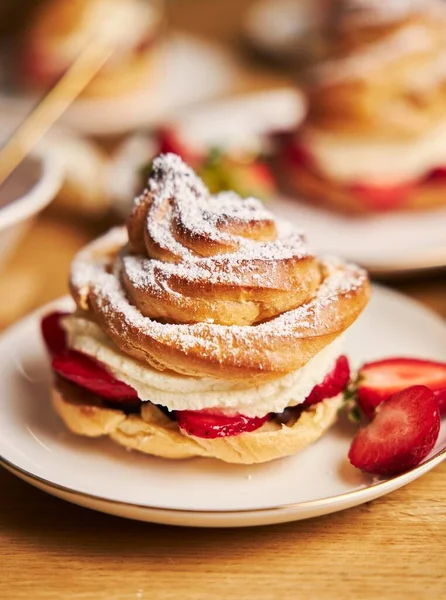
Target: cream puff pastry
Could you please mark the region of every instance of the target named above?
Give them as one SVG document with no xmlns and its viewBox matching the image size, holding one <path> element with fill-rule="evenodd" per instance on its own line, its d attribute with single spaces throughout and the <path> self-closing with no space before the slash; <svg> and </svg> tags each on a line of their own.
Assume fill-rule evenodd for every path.
<svg viewBox="0 0 446 600">
<path fill-rule="evenodd" d="M 107 435 L 123 446 L 166 458 L 213 457 L 232 463 L 263 462 L 293 454 L 318 438 L 334 422 L 349 380 L 349 364 L 342 351 L 343 335 L 361 313 L 369 298 L 368 275 L 360 268 L 333 258 L 317 258 L 309 249 L 302 234 L 278 220 L 254 198 L 242 199 L 231 191 L 212 196 L 197 175 L 174 154 L 164 154 L 155 159 L 146 190 L 136 199 L 126 229 L 115 229 L 82 250 L 73 262 L 70 284 L 77 310 L 69 315 L 50 314 L 43 321 L 44 336 L 51 354 L 54 373 L 53 405 L 68 427 L 77 434 L 95 437 Z"/>
<path fill-rule="evenodd" d="M 315 69 L 308 95 L 308 115 L 298 131 L 283 141 L 276 164 L 282 185 L 302 197 L 336 209 L 355 213 L 405 209 L 424 209 L 446 205 L 446 5 L 439 0 L 386 2 L 371 0 L 343 0 L 336 3 L 338 9 L 331 23 L 331 57 Z"/>
</svg>

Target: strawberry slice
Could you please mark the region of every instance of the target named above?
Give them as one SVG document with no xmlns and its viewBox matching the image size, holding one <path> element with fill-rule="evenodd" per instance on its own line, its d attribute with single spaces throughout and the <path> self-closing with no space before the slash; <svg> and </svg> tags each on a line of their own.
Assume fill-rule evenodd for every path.
<svg viewBox="0 0 446 600">
<path fill-rule="evenodd" d="M 180 429 L 184 430 L 187 434 L 197 437 L 210 439 L 237 435 L 247 432 L 251 432 L 261 427 L 267 420 L 269 416 L 251 418 L 241 414 L 229 415 L 224 414 L 215 410 L 202 410 L 198 411 L 176 411 L 175 416 L 178 422 Z"/>
<path fill-rule="evenodd" d="M 348 455 L 352 465 L 366 472 L 378 475 L 395 475 L 406 471 L 416 466 L 427 456 L 434 446 L 439 434 L 440 426 L 440 418 L 437 401 L 431 390 L 424 386 L 412 386 L 393 395 L 382 403 L 373 421 L 367 426 L 359 430 L 354 439 Z"/>
<path fill-rule="evenodd" d="M 446 167 L 438 167 L 430 171 L 425 180 L 426 181 L 444 180 L 446 177 Z"/>
<path fill-rule="evenodd" d="M 325 377 L 322 383 L 315 386 L 306 399 L 303 405 L 310 406 L 316 404 L 325 399 L 333 397 L 344 391 L 350 379 L 350 369 L 348 360 L 346 356 L 343 355 L 338 358 L 332 371 L 329 372 Z"/>
<path fill-rule="evenodd" d="M 53 370 L 64 378 L 106 399 L 118 402 L 139 402 L 136 391 L 128 385 L 118 380 L 112 375 L 97 361 L 79 352 L 67 348 L 66 335 L 59 320 L 68 313 L 55 312 L 43 317 L 41 324 L 42 334 L 48 350 L 53 357 L 52 364 Z"/>
<path fill-rule="evenodd" d="M 258 161 L 252 163 L 248 166 L 251 173 L 253 177 L 264 185 L 274 188 L 274 179 L 270 169 L 268 165 L 263 162 Z"/>
<path fill-rule="evenodd" d="M 133 402 L 138 401 L 138 396 L 136 391 L 128 385 L 118 380 L 112 375 L 98 362 L 88 356 L 73 350 L 67 350 L 64 354 L 53 358 L 52 365 L 53 370 L 61 376 L 75 384 L 88 390 L 93 393 L 98 395 L 105 399 L 123 402 L 131 401 Z"/>
<path fill-rule="evenodd" d="M 352 192 L 361 198 L 364 204 L 370 209 L 379 211 L 386 210 L 390 210 L 398 207 L 404 202 L 408 194 L 414 189 L 415 184 L 411 182 L 400 184 L 383 186 L 364 184 L 356 184 L 351 187 Z"/>
<path fill-rule="evenodd" d="M 302 145 L 298 144 L 295 140 L 291 139 L 284 144 L 282 148 L 282 158 L 286 161 L 293 165 L 306 167 L 310 168 L 310 167 L 314 166 L 314 162 L 309 150 Z"/>
<path fill-rule="evenodd" d="M 446 363 L 413 358 L 395 357 L 365 364 L 359 371 L 358 402 L 366 416 L 373 418 L 377 406 L 396 392 L 413 385 L 423 385 L 429 388 L 438 398 L 442 415 L 446 412 Z"/>
<path fill-rule="evenodd" d="M 53 356 L 59 355 L 66 351 L 67 347 L 66 338 L 66 334 L 60 324 L 60 319 L 69 313 L 57 312 L 53 312 L 44 317 L 41 322 L 41 332 L 46 346 L 49 353 Z"/>
</svg>

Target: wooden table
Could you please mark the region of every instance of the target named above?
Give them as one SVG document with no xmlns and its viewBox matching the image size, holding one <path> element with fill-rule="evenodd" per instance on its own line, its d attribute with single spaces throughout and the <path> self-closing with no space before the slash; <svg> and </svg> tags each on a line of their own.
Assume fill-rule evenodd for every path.
<svg viewBox="0 0 446 600">
<path fill-rule="evenodd" d="M 419 480 L 386 497 L 342 513 L 292 524 L 241 530 L 197 530 L 166 527 L 127 521 L 77 507 L 51 497 L 22 482 L 5 471 L 0 470 L 0 600 L 77 599 L 81 600 L 190 599 L 203 600 L 236 597 L 248 600 L 289 599 L 293 598 L 347 600 L 377 599 L 408 600 L 439 600 L 446 597 L 446 462 Z M 93 236 L 93 231 L 46 214 L 39 218 L 0 278 L 0 328 L 15 320 L 35 306 L 65 293 L 68 268 L 73 253 Z M 171 5 L 173 21 L 201 33 L 206 31 L 221 40 L 233 42 L 238 31 L 229 25 L 249 2 L 215 2 L 192 0 Z M 404 282 L 395 286 L 446 317 L 446 282 L 444 277 Z M 276 76 L 246 64 L 251 81 L 270 83 Z"/>
</svg>

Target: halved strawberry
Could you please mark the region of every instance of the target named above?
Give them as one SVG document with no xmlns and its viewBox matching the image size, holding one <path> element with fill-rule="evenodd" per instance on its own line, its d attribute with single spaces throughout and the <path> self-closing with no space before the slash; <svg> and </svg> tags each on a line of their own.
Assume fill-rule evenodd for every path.
<svg viewBox="0 0 446 600">
<path fill-rule="evenodd" d="M 437 400 L 439 408 L 440 414 L 442 416 L 446 414 L 446 387 L 445 389 L 433 392 L 435 397 Z"/>
<path fill-rule="evenodd" d="M 351 463 L 363 471 L 378 475 L 396 475 L 417 466 L 427 456 L 434 446 L 439 434 L 440 426 L 440 417 L 438 407 L 438 403 L 431 390 L 424 386 L 412 386 L 393 395 L 381 404 L 373 421 L 365 427 L 359 430 L 354 439 L 348 455 Z"/>
<path fill-rule="evenodd" d="M 446 167 L 438 167 L 429 172 L 425 180 L 426 181 L 444 180 L 446 177 Z"/>
<path fill-rule="evenodd" d="M 348 360 L 346 356 L 343 355 L 338 358 L 332 371 L 329 372 L 325 377 L 322 383 L 315 386 L 307 398 L 304 403 L 307 406 L 315 404 L 327 398 L 331 398 L 344 391 L 350 379 L 350 369 Z"/>
<path fill-rule="evenodd" d="M 423 385 L 427 387 L 437 395 L 441 413 L 446 412 L 446 363 L 414 358 L 397 357 L 366 363 L 359 371 L 358 400 L 360 406 L 366 416 L 372 419 L 377 406 L 396 392 L 414 385 Z"/>
<path fill-rule="evenodd" d="M 175 416 L 178 422 L 180 428 L 190 435 L 197 437 L 210 439 L 214 438 L 232 436 L 247 432 L 251 432 L 259 428 L 265 423 L 269 416 L 251 418 L 241 414 L 229 415 L 213 410 L 201 410 L 199 411 L 176 411 Z"/>
<path fill-rule="evenodd" d="M 59 355 L 66 351 L 67 347 L 66 342 L 66 334 L 60 324 L 60 319 L 68 314 L 67 313 L 59 312 L 53 312 L 42 318 L 41 325 L 41 332 L 47 349 L 52 356 Z"/>
<path fill-rule="evenodd" d="M 64 378 L 104 398 L 118 402 L 139 402 L 137 393 L 132 387 L 118 380 L 112 375 L 97 361 L 81 353 L 68 348 L 66 342 L 66 335 L 60 323 L 61 318 L 67 313 L 55 312 L 46 316 L 42 319 L 41 326 L 43 337 L 49 352 L 53 356 L 52 365 L 53 370 Z"/>
<path fill-rule="evenodd" d="M 308 149 L 296 142 L 296 140 L 288 138 L 284 143 L 281 150 L 282 158 L 290 164 L 300 166 L 310 167 L 314 166 L 314 162 L 311 154 Z"/>
<path fill-rule="evenodd" d="M 362 202 L 370 209 L 379 211 L 386 210 L 390 210 L 396 208 L 404 202 L 410 192 L 414 189 L 415 185 L 413 182 L 383 186 L 367 184 L 356 184 L 351 187 L 352 192 L 361 198 Z"/>
<path fill-rule="evenodd" d="M 64 354 L 53 358 L 52 367 L 54 371 L 64 378 L 106 399 L 123 402 L 131 401 L 133 402 L 138 400 L 137 392 L 130 386 L 118 380 L 105 369 L 100 363 L 89 357 L 79 352 L 72 350 L 67 350 Z"/>
</svg>

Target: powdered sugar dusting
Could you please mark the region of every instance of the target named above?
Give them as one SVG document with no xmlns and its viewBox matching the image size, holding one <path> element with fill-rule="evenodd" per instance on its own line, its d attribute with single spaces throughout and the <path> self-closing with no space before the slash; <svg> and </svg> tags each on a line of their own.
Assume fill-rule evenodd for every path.
<svg viewBox="0 0 446 600">
<path fill-rule="evenodd" d="M 153 199 L 153 205 L 146 224 L 147 230 L 150 236 L 159 247 L 168 251 L 175 255 L 182 257 L 190 254 L 189 250 L 177 242 L 170 229 L 170 223 L 174 214 L 172 203 L 175 199 L 182 198 L 186 204 L 193 204 L 197 198 L 209 196 L 209 192 L 202 182 L 190 168 L 177 156 L 173 154 L 166 154 L 154 159 L 151 177 L 148 182 L 148 189 Z M 163 212 L 162 218 L 157 218 L 159 212 Z"/>
<path fill-rule="evenodd" d="M 105 316 L 120 315 L 120 328 L 115 330 L 115 335 L 122 335 L 121 331 L 122 327 L 139 331 L 141 335 L 156 342 L 173 344 L 187 354 L 193 349 L 198 349 L 210 357 L 227 357 L 233 351 L 237 354 L 255 345 L 266 348 L 269 342 L 292 337 L 296 339 L 322 335 L 339 327 L 342 315 L 339 309 L 340 297 L 349 297 L 362 287 L 367 279 L 366 272 L 355 265 L 346 264 L 336 258 L 328 258 L 320 263 L 324 272 L 324 279 L 314 299 L 296 309 L 287 312 L 267 322 L 254 326 L 226 326 L 207 323 L 199 323 L 191 325 L 162 323 L 143 316 L 137 308 L 130 303 L 118 274 L 119 269 L 112 273 L 108 273 L 103 261 L 92 262 L 92 246 L 80 253 L 73 265 L 72 284 L 82 289 L 88 288 L 95 299 L 97 306 Z M 119 233 L 114 231 L 105 241 L 109 241 Z M 112 319 L 109 327 L 114 327 Z M 103 242 L 102 238 L 96 244 Z"/>
<path fill-rule="evenodd" d="M 211 240 L 220 241 L 226 241 L 230 239 L 229 235 L 220 232 L 218 226 L 223 224 L 229 220 L 236 220 L 240 222 L 265 221 L 274 221 L 271 213 L 265 209 L 259 201 L 251 197 L 242 201 L 238 195 L 232 192 L 224 192 L 214 196 L 197 196 L 193 202 L 186 196 L 179 196 L 176 200 L 174 215 L 182 224 L 185 228 L 197 235 L 207 235 Z"/>
<path fill-rule="evenodd" d="M 80 295 L 85 295 L 88 291 L 92 282 L 99 272 L 103 272 L 110 263 L 113 255 L 121 248 L 127 244 L 128 238 L 125 228 L 121 227 L 115 227 L 110 230 L 104 235 L 87 246 L 87 248 L 78 253 L 73 261 L 71 266 L 70 281 L 73 288 L 77 290 Z"/>
<path fill-rule="evenodd" d="M 199 178 L 177 155 L 165 154 L 156 158 L 153 163 L 153 174 L 148 183 L 148 190 L 136 200 L 137 205 L 144 201 L 145 197 L 150 198 L 151 204 L 147 216 L 146 229 L 149 237 L 157 247 L 181 258 L 196 254 L 196 250 L 191 249 L 188 245 L 177 240 L 180 232 L 190 241 L 202 239 L 209 243 L 228 245 L 235 249 L 248 244 L 250 226 L 274 223 L 274 217 L 258 200 L 251 198 L 243 200 L 234 192 L 225 192 L 212 196 Z M 227 225 L 236 223 L 241 227 L 237 239 L 225 230 Z"/>
<path fill-rule="evenodd" d="M 289 227 L 287 231 L 259 201 L 253 198 L 242 199 L 234 192 L 224 192 L 212 197 L 192 170 L 175 155 L 167 154 L 154 160 L 153 177 L 148 183 L 148 191 L 136 200 L 137 206 L 146 200 L 150 202 L 145 226 L 149 242 L 147 253 L 148 257 L 123 255 L 122 268 L 131 284 L 140 291 L 157 295 L 168 288 L 170 278 L 194 283 L 198 286 L 224 284 L 236 286 L 248 285 L 252 288 L 277 288 L 280 272 L 275 268 L 278 263 L 289 260 L 300 261 L 311 255 L 301 234 Z M 154 260 L 153 247 L 162 260 Z M 274 238 L 269 241 L 262 240 L 265 235 Z M 198 251 L 193 244 L 198 240 L 200 244 Z"/>
<path fill-rule="evenodd" d="M 194 282 L 199 286 L 205 283 L 210 284 L 226 284 L 236 286 L 247 285 L 266 288 L 277 286 L 272 276 L 276 263 L 289 259 L 294 260 L 300 260 L 310 255 L 299 234 L 267 244 L 257 244 L 253 243 L 242 251 L 208 258 L 199 258 L 189 254 L 183 257 L 182 263 L 167 263 L 135 256 L 123 256 L 122 261 L 123 269 L 134 286 L 141 290 L 155 289 L 160 285 L 166 286 L 169 278 L 174 276 L 185 281 Z"/>
</svg>

